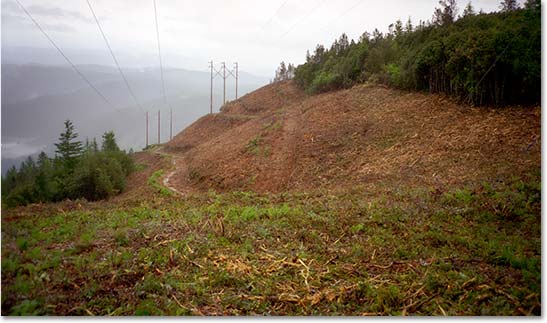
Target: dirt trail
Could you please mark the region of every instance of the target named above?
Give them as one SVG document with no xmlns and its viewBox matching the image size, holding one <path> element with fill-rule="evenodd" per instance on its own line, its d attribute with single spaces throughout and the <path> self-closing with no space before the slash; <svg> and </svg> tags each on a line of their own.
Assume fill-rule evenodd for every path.
<svg viewBox="0 0 547 323">
<path fill-rule="evenodd" d="M 174 176 L 181 173 L 184 174 L 187 168 L 186 167 L 181 154 L 179 153 L 169 151 L 164 148 L 166 147 L 160 147 L 152 150 L 152 154 L 161 157 L 170 159 L 170 166 L 167 170 L 167 174 L 164 175 L 161 181 L 163 186 L 167 188 L 174 193 L 182 197 L 186 196 L 190 190 L 186 187 L 182 188 L 179 184 L 178 187 L 172 180 Z"/>
<path fill-rule="evenodd" d="M 186 194 L 179 190 L 173 185 L 172 185 L 170 181 L 173 175 L 184 170 L 183 167 L 184 164 L 180 158 L 173 154 L 169 156 L 171 156 L 172 170 L 164 176 L 163 181 L 162 180 L 163 185 L 173 192 L 181 196 L 185 196 Z M 182 165 L 182 167 L 180 166 L 178 165 Z"/>
</svg>

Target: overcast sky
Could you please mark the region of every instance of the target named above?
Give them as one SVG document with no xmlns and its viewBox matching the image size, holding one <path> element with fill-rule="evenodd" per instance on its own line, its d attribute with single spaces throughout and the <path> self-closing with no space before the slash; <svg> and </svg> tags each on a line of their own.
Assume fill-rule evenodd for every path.
<svg viewBox="0 0 547 323">
<path fill-rule="evenodd" d="M 260 75 L 271 76 L 281 60 L 298 64 L 304 61 L 306 50 L 311 50 L 319 43 L 329 46 L 343 31 L 351 38 L 357 39 L 365 30 L 370 32 L 376 28 L 383 32 L 387 31 L 389 25 L 399 18 L 404 22 L 410 17 L 415 24 L 420 20 L 429 20 L 438 2 L 430 0 L 271 0 L 266 1 L 246 0 L 227 0 L 221 1 L 199 0 L 156 0 L 158 13 L 160 39 L 165 65 L 207 71 L 208 60 L 232 62 L 238 61 L 241 70 Z M 133 55 L 142 67 L 158 64 L 153 0 L 90 0 L 115 54 Z M 98 51 L 108 57 L 108 52 L 85 0 L 19 0 L 63 50 L 73 49 Z M 13 0 L 2 0 L 2 46 L 27 46 L 51 48 L 50 44 Z M 474 9 L 489 12 L 498 10 L 500 0 L 473 0 Z M 467 2 L 459 0 L 460 14 Z M 94 63 L 74 59 L 76 64 Z M 122 67 L 131 64 L 120 59 Z"/>
</svg>

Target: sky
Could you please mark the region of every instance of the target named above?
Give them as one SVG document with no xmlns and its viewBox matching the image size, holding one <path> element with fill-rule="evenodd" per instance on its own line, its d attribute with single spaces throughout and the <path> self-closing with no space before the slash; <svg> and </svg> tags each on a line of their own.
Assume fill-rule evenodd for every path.
<svg viewBox="0 0 547 323">
<path fill-rule="evenodd" d="M 212 59 L 216 65 L 223 61 L 230 65 L 237 61 L 241 70 L 258 75 L 271 77 L 281 61 L 290 62 L 297 65 L 305 61 L 306 50 L 313 51 L 317 43 L 328 46 L 344 32 L 351 38 L 356 39 L 365 31 L 371 32 L 376 28 L 383 32 L 387 31 L 390 24 L 400 18 L 404 23 L 410 17 L 415 25 L 421 20 L 429 20 L 439 1 L 431 0 L 261 0 L 228 0 L 220 1 L 200 0 L 156 0 L 160 42 L 164 66 L 177 67 L 207 72 L 208 61 Z M 159 65 L 153 0 L 89 0 L 114 51 L 123 67 L 144 67 Z M 86 0 L 19 0 L 53 39 L 61 49 L 96 52 L 108 59 L 109 54 L 89 8 Z M 2 47 L 29 47 L 52 48 L 52 46 L 25 14 L 14 0 L 2 0 L 1 14 L 2 34 Z M 477 11 L 489 12 L 499 10 L 499 0 L 475 0 L 471 2 Z M 88 64 L 96 62 L 85 61 L 87 56 L 71 57 L 75 64 Z M 468 1 L 459 0 L 458 5 L 460 14 Z M 59 65 L 64 62 L 59 55 Z"/>
</svg>

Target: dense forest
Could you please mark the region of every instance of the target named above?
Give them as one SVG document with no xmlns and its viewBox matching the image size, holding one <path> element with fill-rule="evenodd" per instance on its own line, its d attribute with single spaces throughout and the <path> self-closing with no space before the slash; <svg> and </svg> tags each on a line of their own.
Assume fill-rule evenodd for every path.
<svg viewBox="0 0 547 323">
<path fill-rule="evenodd" d="M 298 85 L 311 94 L 348 87 L 362 82 L 379 83 L 403 89 L 449 94 L 469 103 L 480 105 L 530 104 L 540 102 L 541 94 L 541 0 L 527 0 L 522 9 L 515 0 L 505 0 L 500 4 L 501 11 L 494 13 L 477 13 L 470 2 L 459 16 L 455 0 L 442 0 L 435 10 L 431 21 L 421 22 L 415 26 L 410 19 L 404 24 L 400 20 L 389 26 L 389 32 L 384 35 L 376 29 L 372 34 L 365 32 L 356 43 L 344 34 L 331 45 L 330 49 L 318 44 L 313 54 L 307 53 L 306 62 L 295 69 L 294 78 Z"/>
<path fill-rule="evenodd" d="M 77 140 L 78 136 L 71 121 L 66 120 L 64 132 L 60 134 L 59 141 L 56 145 L 56 156 L 52 158 L 41 152 L 36 161 L 30 156 L 18 169 L 11 167 L 2 179 L 2 197 L 4 205 L 10 207 L 32 203 L 58 201 L 69 198 L 71 199 L 84 198 L 88 200 L 97 200 L 107 198 L 119 193 L 124 189 L 126 176 L 134 170 L 134 162 L 130 155 L 118 147 L 114 132 L 107 132 L 103 134 L 101 147 L 99 147 L 95 139 L 83 143 Z"/>
</svg>

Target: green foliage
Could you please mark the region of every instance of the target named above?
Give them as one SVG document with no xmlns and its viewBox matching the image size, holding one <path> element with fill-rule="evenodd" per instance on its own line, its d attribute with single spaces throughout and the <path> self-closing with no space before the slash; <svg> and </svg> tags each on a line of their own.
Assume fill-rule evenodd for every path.
<svg viewBox="0 0 547 323">
<path fill-rule="evenodd" d="M 19 304 L 15 306 L 11 309 L 10 315 L 15 316 L 36 316 L 42 314 L 43 314 L 41 309 L 42 305 L 38 301 L 34 300 L 24 300 Z"/>
<path fill-rule="evenodd" d="M 275 73 L 275 77 L 272 82 L 278 82 L 283 81 L 294 78 L 295 66 L 290 63 L 286 66 L 285 62 L 281 62 L 279 67 L 278 68 Z"/>
<path fill-rule="evenodd" d="M 60 135 L 59 142 L 55 144 L 57 148 L 57 158 L 51 159 L 43 152 L 39 155 L 36 162 L 30 157 L 17 169 L 13 166 L 2 179 L 2 197 L 6 206 L 11 207 L 39 202 L 57 201 L 68 198 L 84 198 L 88 200 L 96 200 L 108 198 L 124 190 L 125 184 L 125 179 L 135 168 L 133 158 L 118 148 L 113 131 L 107 132 L 103 135 L 102 150 L 99 150 L 94 138 L 90 143 L 87 139 L 84 148 L 77 139 L 77 135 L 71 122 L 68 119 L 65 123 L 65 132 Z"/>
<path fill-rule="evenodd" d="M 82 154 L 82 143 L 76 140 L 78 135 L 75 131 L 74 126 L 70 120 L 66 120 L 64 124 L 65 126 L 65 131 L 61 133 L 59 138 L 59 142 L 55 144 L 56 148 L 57 148 L 56 153 L 59 157 L 59 160 L 64 164 L 65 170 L 69 172 L 73 170 L 77 162 L 78 157 Z"/>
<path fill-rule="evenodd" d="M 158 170 L 153 173 L 148 179 L 148 184 L 154 188 L 161 194 L 166 196 L 170 196 L 173 195 L 172 191 L 168 189 L 159 183 L 159 181 L 165 172 L 162 170 Z"/>
<path fill-rule="evenodd" d="M 519 10 L 511 0 L 504 3 L 502 13 L 476 14 L 470 3 L 465 9 L 463 16 L 456 20 L 455 0 L 440 1 L 441 7 L 435 10 L 432 23 L 413 26 L 409 20 L 404 29 L 400 20 L 390 26 L 390 31 L 385 35 L 375 30 L 372 36 L 365 32 L 358 42 L 349 42 L 345 34 L 335 41 L 329 50 L 318 44 L 313 55 L 308 54 L 305 63 L 297 67 L 294 79 L 297 84 L 310 93 L 318 93 L 348 87 L 360 82 L 382 83 L 404 89 L 446 93 L 469 103 L 499 105 L 521 103 L 536 103 L 540 101 L 541 67 L 541 15 L 539 2 L 530 0 Z"/>
<path fill-rule="evenodd" d="M 440 197 L 427 187 L 401 186 L 395 191 L 365 187 L 338 191 L 290 192 L 261 194 L 254 192 L 206 193 L 186 199 L 167 199 L 158 204 L 145 199 L 135 203 L 100 203 L 85 211 L 53 208 L 31 209 L 22 217 L 19 210 L 7 210 L 2 228 L 2 312 L 8 315 L 156 315 L 202 314 L 209 315 L 388 315 L 541 315 L 541 175 L 539 171 L 510 180 L 493 179 L 482 185 L 446 186 L 447 194 Z M 124 295 L 107 292 L 122 289 Z"/>
<path fill-rule="evenodd" d="M 120 150 L 116 142 L 114 132 L 112 131 L 108 131 L 110 132 L 105 132 L 103 135 L 102 150 L 106 152 L 116 152 L 120 151 Z"/>
<path fill-rule="evenodd" d="M 261 156 L 266 157 L 270 156 L 271 152 L 271 147 L 268 145 L 264 143 L 264 139 L 261 135 L 257 135 L 259 136 L 254 137 L 250 140 L 249 141 L 245 148 L 247 152 L 256 156 Z"/>
<path fill-rule="evenodd" d="M 107 198 L 117 194 L 123 190 L 125 185 L 125 172 L 120 163 L 115 157 L 110 155 L 106 152 L 99 152 L 82 159 L 73 175 L 68 183 L 68 193 L 69 197 L 74 198 L 83 197 L 89 200 L 97 200 Z"/>
</svg>

